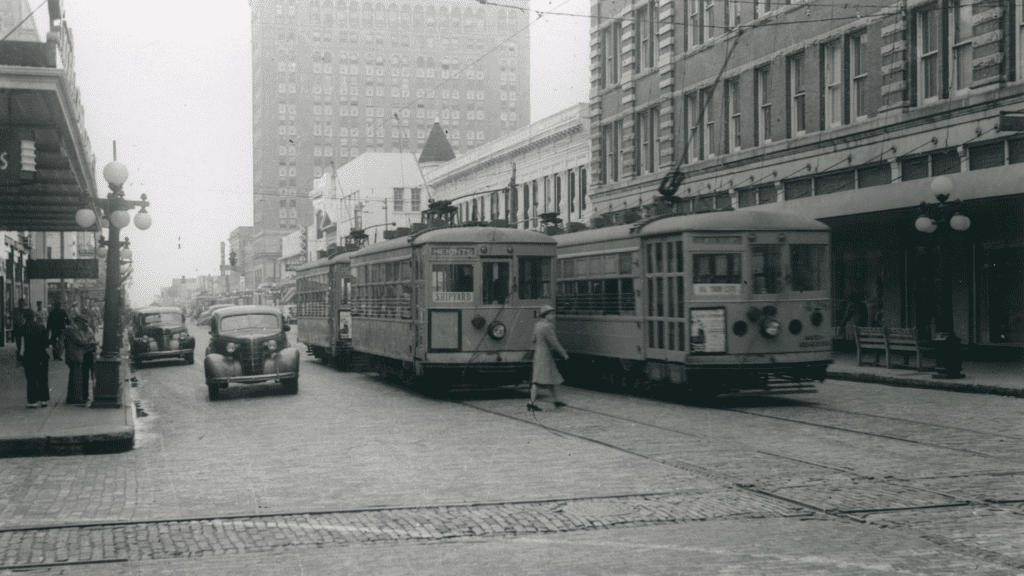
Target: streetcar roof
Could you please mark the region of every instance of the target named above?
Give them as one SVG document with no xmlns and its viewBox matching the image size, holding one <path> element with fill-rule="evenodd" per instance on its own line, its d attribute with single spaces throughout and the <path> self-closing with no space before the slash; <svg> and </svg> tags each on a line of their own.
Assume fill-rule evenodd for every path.
<svg viewBox="0 0 1024 576">
<path fill-rule="evenodd" d="M 307 270 L 319 268 L 325 266 L 329 264 L 329 258 L 321 258 L 311 262 L 307 263 L 299 266 L 294 269 L 297 274 Z"/>
<path fill-rule="evenodd" d="M 456 227 L 429 229 L 418 234 L 376 243 L 367 246 L 354 253 L 357 258 L 372 254 L 427 244 L 442 243 L 510 243 L 555 244 L 555 240 L 550 236 L 535 231 L 506 228 L 478 226 L 468 226 L 464 227 Z"/>
<path fill-rule="evenodd" d="M 795 230 L 828 231 L 830 227 L 818 221 L 787 213 L 749 209 L 676 216 L 654 220 L 642 226 L 636 233 L 644 237 L 684 231 L 784 231 Z"/>
<path fill-rule="evenodd" d="M 339 263 L 348 263 L 351 258 L 351 254 L 347 252 L 345 253 L 337 254 L 329 259 L 330 264 Z"/>
<path fill-rule="evenodd" d="M 683 232 L 718 231 L 828 231 L 830 227 L 818 221 L 787 213 L 749 209 L 673 216 L 635 223 L 601 228 L 555 236 L 559 246 L 572 246 L 623 239 L 637 236 L 644 237 Z"/>
</svg>

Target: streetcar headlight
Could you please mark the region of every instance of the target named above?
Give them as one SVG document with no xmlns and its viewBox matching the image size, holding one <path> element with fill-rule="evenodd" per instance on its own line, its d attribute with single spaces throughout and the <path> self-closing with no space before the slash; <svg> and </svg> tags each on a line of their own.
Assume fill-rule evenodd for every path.
<svg viewBox="0 0 1024 576">
<path fill-rule="evenodd" d="M 505 337 L 506 333 L 506 329 L 505 325 L 499 322 L 493 322 L 488 330 L 488 334 L 495 340 L 499 340 Z"/>
<path fill-rule="evenodd" d="M 228 343 L 226 346 L 226 352 L 229 354 L 234 353 L 237 349 L 237 344 L 233 343 Z"/>
<path fill-rule="evenodd" d="M 780 332 L 781 326 L 780 322 L 772 318 L 769 318 L 764 321 L 762 325 L 761 331 L 764 336 L 771 338 L 776 337 Z"/>
<path fill-rule="evenodd" d="M 265 346 L 268 351 L 275 351 L 277 348 L 277 342 L 273 340 L 271 340 L 266 342 Z"/>
</svg>

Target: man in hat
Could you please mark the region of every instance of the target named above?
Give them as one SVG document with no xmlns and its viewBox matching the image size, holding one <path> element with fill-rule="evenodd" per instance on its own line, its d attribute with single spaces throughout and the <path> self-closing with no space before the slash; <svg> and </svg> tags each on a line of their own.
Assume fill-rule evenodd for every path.
<svg viewBox="0 0 1024 576">
<path fill-rule="evenodd" d="M 67 329 L 64 334 L 66 342 L 66 363 L 69 369 L 66 403 L 70 405 L 86 405 L 89 396 L 88 381 L 85 377 L 83 366 L 86 353 L 95 349 L 96 343 L 94 332 L 89 328 L 88 318 L 83 315 L 76 315 L 72 323 Z"/>
<path fill-rule="evenodd" d="M 539 319 L 535 325 L 533 333 L 534 350 L 532 380 L 528 410 L 533 411 L 542 411 L 536 404 L 536 399 L 539 387 L 543 387 L 548 390 L 556 408 L 566 405 L 558 399 L 557 388 L 564 381 L 555 364 L 555 352 L 564 359 L 568 359 L 568 354 L 559 341 L 554 330 L 555 310 L 551 305 L 545 305 L 540 308 Z"/>
<path fill-rule="evenodd" d="M 23 331 L 24 343 L 23 365 L 25 372 L 27 384 L 27 408 L 46 407 L 49 400 L 48 375 L 48 367 L 49 357 L 47 350 L 49 343 L 48 332 L 40 320 L 30 308 L 25 311 L 26 324 Z"/>
<path fill-rule="evenodd" d="M 27 327 L 29 320 L 27 320 L 27 314 L 32 312 L 25 299 L 19 299 L 17 308 L 13 311 L 13 335 L 16 345 L 16 360 L 20 362 L 23 358 L 23 346 L 24 332 Z"/>
<path fill-rule="evenodd" d="M 50 333 L 51 342 L 53 347 L 53 358 L 58 360 L 62 358 L 64 346 L 64 333 L 70 321 L 66 312 L 62 308 L 59 300 L 54 302 L 53 308 L 48 317 L 46 326 Z"/>
</svg>

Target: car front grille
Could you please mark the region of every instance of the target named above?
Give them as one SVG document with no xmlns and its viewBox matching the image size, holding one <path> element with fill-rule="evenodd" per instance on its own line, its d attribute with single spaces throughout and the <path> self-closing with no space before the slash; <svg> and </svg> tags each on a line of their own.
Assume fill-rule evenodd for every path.
<svg viewBox="0 0 1024 576">
<path fill-rule="evenodd" d="M 246 375 L 260 374 L 263 369 L 263 357 L 264 349 L 261 343 L 253 343 L 253 345 L 240 346 L 238 352 L 238 358 Z"/>
</svg>

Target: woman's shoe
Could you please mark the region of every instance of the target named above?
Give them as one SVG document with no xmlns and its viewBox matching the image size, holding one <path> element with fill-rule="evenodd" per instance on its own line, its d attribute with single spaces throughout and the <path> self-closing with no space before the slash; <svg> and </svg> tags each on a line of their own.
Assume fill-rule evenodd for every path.
<svg viewBox="0 0 1024 576">
<path fill-rule="evenodd" d="M 567 404 L 563 402 L 557 401 L 553 403 L 556 408 L 559 408 L 567 406 Z"/>
<path fill-rule="evenodd" d="M 26 408 L 32 409 L 33 408 L 37 408 L 39 407 L 39 403 L 37 402 L 35 403 L 28 403 L 26 406 Z"/>
<path fill-rule="evenodd" d="M 40 407 L 47 407 L 47 402 L 40 402 Z"/>
<path fill-rule="evenodd" d="M 533 404 L 528 403 L 527 407 L 529 412 L 530 411 L 543 411 L 540 407 Z"/>
</svg>

